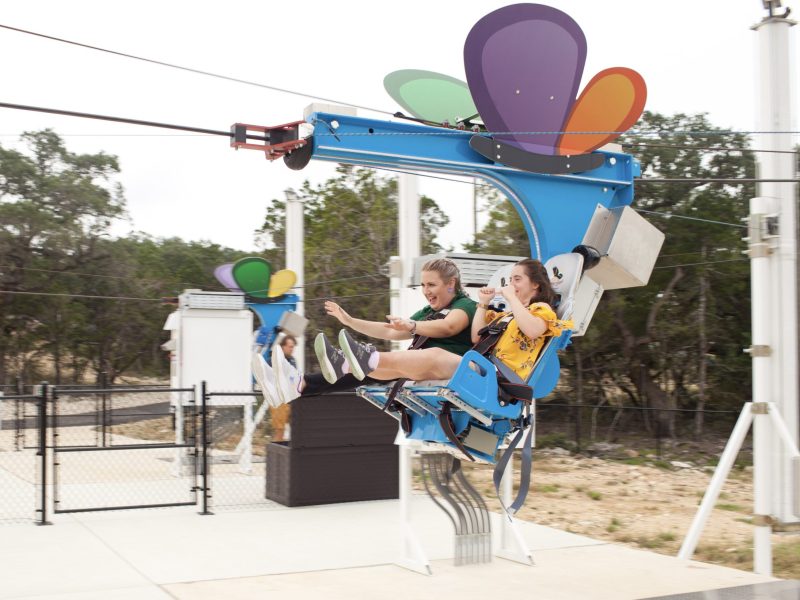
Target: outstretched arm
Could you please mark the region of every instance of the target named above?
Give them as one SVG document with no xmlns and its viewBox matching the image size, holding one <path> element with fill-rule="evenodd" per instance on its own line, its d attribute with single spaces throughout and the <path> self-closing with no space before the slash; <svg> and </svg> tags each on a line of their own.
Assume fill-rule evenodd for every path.
<svg viewBox="0 0 800 600">
<path fill-rule="evenodd" d="M 411 335 L 417 335 L 434 338 L 444 338 L 456 335 L 466 329 L 469 324 L 469 315 L 463 310 L 457 308 L 452 310 L 442 319 L 438 319 L 426 321 L 415 321 L 387 314 L 388 326 L 399 331 L 407 332 Z"/>
<path fill-rule="evenodd" d="M 354 318 L 335 302 L 330 301 L 326 301 L 324 307 L 328 315 L 332 316 L 345 326 L 373 338 L 387 340 L 402 340 L 409 339 L 413 336 L 408 329 L 400 329 L 392 327 L 391 323 L 384 323 L 359 319 Z"/>
</svg>

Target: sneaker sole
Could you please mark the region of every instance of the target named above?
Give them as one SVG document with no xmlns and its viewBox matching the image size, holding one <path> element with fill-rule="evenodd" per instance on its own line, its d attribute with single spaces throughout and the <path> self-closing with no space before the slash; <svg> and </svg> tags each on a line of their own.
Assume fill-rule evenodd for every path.
<svg viewBox="0 0 800 600">
<path fill-rule="evenodd" d="M 320 366 L 322 375 L 328 383 L 333 384 L 338 380 L 334 369 L 333 365 L 328 358 L 326 350 L 325 336 L 322 332 L 316 336 L 314 343 L 314 348 L 317 359 Z"/>
<path fill-rule="evenodd" d="M 340 348 L 341 348 L 350 367 L 351 374 L 360 381 L 364 380 L 365 376 L 366 376 L 358 362 L 349 344 L 348 336 L 346 330 L 342 329 L 339 334 L 338 339 Z"/>
</svg>

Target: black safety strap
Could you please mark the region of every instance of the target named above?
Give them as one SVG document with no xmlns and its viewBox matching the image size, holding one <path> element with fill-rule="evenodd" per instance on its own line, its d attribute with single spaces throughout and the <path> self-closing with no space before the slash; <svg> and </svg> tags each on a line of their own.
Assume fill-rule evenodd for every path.
<svg viewBox="0 0 800 600">
<path fill-rule="evenodd" d="M 450 405 L 448 402 L 444 402 L 439 417 L 439 423 L 442 430 L 445 434 L 450 442 L 454 444 L 470 461 L 475 462 L 474 458 L 455 434 L 451 413 Z"/>
<path fill-rule="evenodd" d="M 493 473 L 493 479 L 497 496 L 506 513 L 510 516 L 514 515 L 523 505 L 527 496 L 530 484 L 532 461 L 532 446 L 533 424 L 531 416 L 531 404 L 526 402 L 525 417 L 519 430 L 497 463 Z M 526 424 L 528 428 L 528 432 L 525 438 L 521 456 L 520 473 L 520 481 L 517 494 L 511 505 L 507 508 L 503 503 L 500 492 L 500 485 L 504 474 L 513 455 L 514 450 L 523 436 Z"/>
<path fill-rule="evenodd" d="M 499 340 L 513 319 L 513 313 L 506 314 L 497 318 L 478 332 L 478 335 L 481 336 L 478 342 L 474 345 L 472 349 L 484 356 L 490 355 Z"/>
<path fill-rule="evenodd" d="M 387 397 L 386 403 L 384 406 L 384 411 L 387 411 L 390 406 L 400 404 L 393 401 L 403 386 L 409 380 L 406 378 L 402 378 L 395 381 Z M 430 336 L 414 335 L 408 350 L 413 350 L 421 348 L 430 338 Z M 430 313 L 424 320 L 426 321 L 437 320 L 445 318 L 450 311 L 450 308 L 444 308 L 439 311 Z M 397 409 L 396 406 L 392 408 Z"/>
</svg>

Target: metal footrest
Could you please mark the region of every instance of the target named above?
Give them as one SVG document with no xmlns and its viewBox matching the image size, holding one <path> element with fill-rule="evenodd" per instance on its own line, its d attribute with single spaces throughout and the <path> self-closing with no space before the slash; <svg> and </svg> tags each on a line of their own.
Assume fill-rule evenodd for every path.
<svg viewBox="0 0 800 600">
<path fill-rule="evenodd" d="M 425 412 L 438 416 L 441 412 L 441 407 L 431 403 L 417 393 L 417 390 L 401 389 L 397 395 L 404 400 L 403 404 L 412 403 L 421 408 Z M 438 391 L 435 389 L 431 389 L 430 393 L 435 395 Z"/>
<path fill-rule="evenodd" d="M 456 393 L 448 388 L 441 388 L 438 393 L 438 395 L 444 398 L 457 408 L 462 410 L 481 423 L 487 426 L 492 426 L 492 421 L 491 417 L 484 414 L 480 411 L 462 400 Z"/>
<path fill-rule="evenodd" d="M 386 403 L 385 395 L 382 402 L 374 392 L 370 392 L 369 388 L 357 388 L 356 393 L 358 396 L 366 400 L 383 411 Z M 400 422 L 401 418 L 397 411 L 387 410 L 385 412 Z"/>
</svg>

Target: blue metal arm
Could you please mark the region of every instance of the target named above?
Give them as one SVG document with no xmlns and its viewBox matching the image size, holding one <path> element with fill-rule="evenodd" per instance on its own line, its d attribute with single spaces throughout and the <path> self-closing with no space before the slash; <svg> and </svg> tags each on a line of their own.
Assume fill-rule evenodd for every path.
<svg viewBox="0 0 800 600">
<path fill-rule="evenodd" d="M 469 147 L 470 132 L 402 122 L 392 122 L 326 113 L 313 113 L 307 120 L 314 126 L 312 159 L 391 169 L 423 171 L 481 178 L 498 188 L 512 203 L 519 213 L 529 238 L 532 257 L 544 260 L 554 255 L 569 251 L 580 243 L 598 204 L 609 208 L 628 205 L 633 201 L 633 179 L 640 174 L 640 164 L 631 156 L 624 153 L 601 152 L 606 158 L 602 166 L 584 173 L 564 175 L 545 175 L 521 171 L 491 162 Z"/>
</svg>

